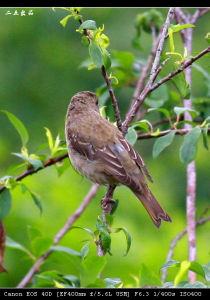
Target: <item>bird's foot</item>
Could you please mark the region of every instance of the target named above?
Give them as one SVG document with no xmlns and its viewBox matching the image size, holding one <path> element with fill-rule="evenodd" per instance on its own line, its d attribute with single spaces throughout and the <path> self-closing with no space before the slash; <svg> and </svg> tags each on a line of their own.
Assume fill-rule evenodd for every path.
<svg viewBox="0 0 210 300">
<path fill-rule="evenodd" d="M 105 196 L 106 197 L 102 198 L 101 205 L 102 209 L 106 214 L 110 214 L 112 210 L 113 206 L 116 201 L 114 199 L 110 198 L 108 198 Z"/>
</svg>

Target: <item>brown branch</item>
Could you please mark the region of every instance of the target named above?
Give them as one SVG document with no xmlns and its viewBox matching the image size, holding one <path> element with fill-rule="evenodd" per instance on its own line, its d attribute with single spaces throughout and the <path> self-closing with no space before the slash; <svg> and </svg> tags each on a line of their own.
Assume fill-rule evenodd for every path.
<svg viewBox="0 0 210 300">
<path fill-rule="evenodd" d="M 40 172 L 38 171 L 42 170 L 47 167 L 57 163 L 57 162 L 61 161 L 66 158 L 68 157 L 68 153 L 65 153 L 61 155 L 54 158 L 51 158 L 43 163 L 44 167 L 45 168 L 41 168 L 41 167 L 36 170 L 32 168 L 29 169 L 23 172 L 16 177 L 16 181 L 20 181 L 26 177 L 35 173 Z M 4 191 L 3 190 L 6 188 L 4 185 L 0 187 L 0 193 Z"/>
<path fill-rule="evenodd" d="M 207 48 L 203 50 L 198 54 L 192 58 L 188 59 L 177 69 L 169 74 L 151 87 L 147 95 L 151 92 L 156 89 L 161 85 L 169 80 L 178 74 L 183 71 L 193 63 L 201 57 L 207 53 L 210 52 L 210 47 L 207 47 Z"/>
<path fill-rule="evenodd" d="M 155 30 L 154 26 L 151 26 L 153 41 L 152 45 L 152 49 L 149 55 L 146 63 L 143 67 L 141 71 L 141 73 L 135 89 L 131 103 L 131 107 L 132 106 L 138 97 L 143 88 L 144 83 L 147 76 L 148 71 L 152 64 L 153 59 L 156 52 L 157 46 L 158 46 L 159 40 L 155 35 Z"/>
<path fill-rule="evenodd" d="M 87 206 L 95 195 L 99 187 L 99 185 L 97 184 L 93 184 L 88 193 L 74 213 L 69 217 L 68 217 L 67 221 L 64 226 L 63 226 L 55 236 L 53 245 L 55 246 L 63 237 L 69 230 L 74 222 L 79 218 Z M 49 249 L 40 257 L 38 259 L 18 285 L 17 288 L 22 288 L 26 286 L 31 280 L 35 273 L 39 270 L 41 266 L 49 255 L 54 251 L 50 249 Z"/>
<path fill-rule="evenodd" d="M 175 10 L 175 18 L 177 19 L 179 24 L 186 23 L 187 23 L 188 20 L 186 15 L 184 13 L 180 7 L 176 7 Z"/>
<path fill-rule="evenodd" d="M 170 245 L 170 246 L 166 261 L 167 262 L 171 260 L 174 254 L 174 249 L 176 246 L 179 240 L 187 233 L 187 229 L 181 231 L 172 241 Z M 210 216 L 207 217 L 202 219 L 198 219 L 196 223 L 196 227 L 205 223 L 209 221 L 210 221 Z M 162 271 L 162 282 L 165 282 L 165 280 L 167 276 L 167 268 L 164 268 Z"/>
<path fill-rule="evenodd" d="M 120 131 L 122 131 L 122 122 L 120 117 L 120 113 L 116 97 L 115 98 L 114 92 L 111 85 L 110 79 L 108 77 L 106 70 L 104 66 L 103 65 L 101 69 L 102 73 L 102 74 L 106 82 L 110 96 L 112 101 L 112 105 L 114 109 L 115 116 L 117 123 L 117 125 Z"/>
<path fill-rule="evenodd" d="M 144 133 L 138 132 L 138 139 L 145 139 L 156 138 L 167 135 L 168 134 L 173 131 L 175 131 L 175 134 L 182 135 L 184 135 L 188 133 L 191 129 L 192 128 L 187 128 L 189 129 L 183 128 L 185 129 L 170 129 L 162 131 L 159 132 L 158 136 L 155 136 L 150 133 Z M 208 130 L 208 134 L 210 134 L 210 127 Z"/>
<path fill-rule="evenodd" d="M 198 8 L 195 12 L 193 16 L 191 18 L 190 22 L 191 24 L 195 24 L 195 23 L 199 17 L 203 16 L 205 14 L 210 11 L 210 7 L 206 7 L 208 8 Z"/>
<path fill-rule="evenodd" d="M 120 115 L 120 112 L 118 106 L 117 100 L 114 94 L 110 80 L 108 76 L 104 64 L 101 68 L 101 71 L 104 78 L 106 82 L 108 89 L 112 102 L 112 103 L 114 110 L 115 116 L 117 123 L 117 125 L 120 131 L 122 131 L 122 123 Z M 89 31 L 86 29 L 84 29 L 83 32 L 88 38 L 89 42 L 90 42 L 92 38 Z M 79 18 L 79 23 L 82 24 L 84 22 L 82 18 L 80 20 Z"/>
<path fill-rule="evenodd" d="M 126 133 L 129 126 L 137 112 L 140 107 L 144 101 L 149 92 L 156 77 L 156 73 L 158 68 L 165 40 L 167 33 L 168 26 L 169 26 L 173 17 L 174 13 L 174 8 L 170 8 L 168 12 L 166 20 L 163 26 L 162 32 L 160 34 L 159 44 L 158 45 L 155 57 L 150 74 L 149 79 L 146 85 L 143 90 L 130 109 L 123 124 L 123 131 L 124 135 Z"/>
</svg>

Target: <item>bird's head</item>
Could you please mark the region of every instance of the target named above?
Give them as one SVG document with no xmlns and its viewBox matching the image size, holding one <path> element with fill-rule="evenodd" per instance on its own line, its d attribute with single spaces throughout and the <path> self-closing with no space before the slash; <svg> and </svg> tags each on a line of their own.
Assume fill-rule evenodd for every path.
<svg viewBox="0 0 210 300">
<path fill-rule="evenodd" d="M 83 111 L 92 110 L 98 111 L 99 109 L 98 102 L 98 98 L 96 94 L 92 92 L 88 91 L 81 91 L 83 92 L 79 92 L 72 97 L 69 108 L 71 110 L 79 110 Z"/>
</svg>

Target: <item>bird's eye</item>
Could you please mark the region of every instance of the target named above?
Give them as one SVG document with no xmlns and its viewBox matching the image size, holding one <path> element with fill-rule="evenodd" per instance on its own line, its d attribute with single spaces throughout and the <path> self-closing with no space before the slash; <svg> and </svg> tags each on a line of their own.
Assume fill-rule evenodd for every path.
<svg viewBox="0 0 210 300">
<path fill-rule="evenodd" d="M 96 105 L 98 105 L 98 100 L 96 100 Z"/>
</svg>

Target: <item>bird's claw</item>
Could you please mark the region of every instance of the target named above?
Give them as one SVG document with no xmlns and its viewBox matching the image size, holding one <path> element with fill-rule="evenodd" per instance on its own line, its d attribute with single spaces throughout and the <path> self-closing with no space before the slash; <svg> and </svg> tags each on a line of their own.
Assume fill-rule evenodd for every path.
<svg viewBox="0 0 210 300">
<path fill-rule="evenodd" d="M 111 211 L 114 203 L 115 203 L 115 200 L 111 198 L 108 198 L 104 197 L 103 199 L 102 197 L 101 206 L 104 212 L 110 214 Z"/>
</svg>

